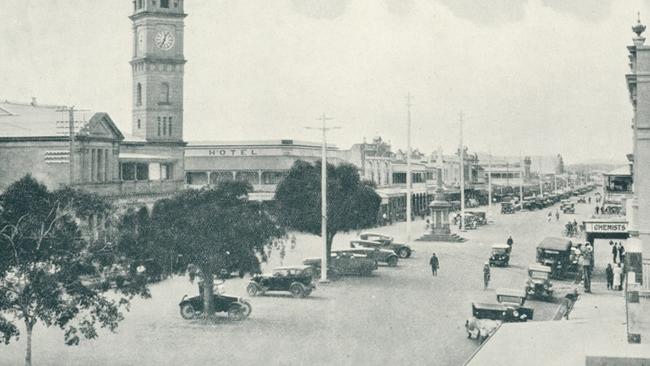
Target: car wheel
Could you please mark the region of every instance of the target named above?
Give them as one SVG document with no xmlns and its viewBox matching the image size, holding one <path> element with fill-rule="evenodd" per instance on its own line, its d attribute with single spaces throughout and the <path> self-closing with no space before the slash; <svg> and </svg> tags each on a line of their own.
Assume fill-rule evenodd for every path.
<svg viewBox="0 0 650 366">
<path fill-rule="evenodd" d="M 248 318 L 250 315 L 252 311 L 252 307 L 250 303 L 247 301 L 243 300 L 241 301 L 243 313 L 244 318 Z"/>
<path fill-rule="evenodd" d="M 396 267 L 398 263 L 398 258 L 396 257 L 389 257 L 387 261 L 388 266 L 391 267 Z"/>
<path fill-rule="evenodd" d="M 298 283 L 293 283 L 290 287 L 289 289 L 291 293 L 291 294 L 294 298 L 303 297 L 304 297 L 305 290 L 302 284 Z"/>
<path fill-rule="evenodd" d="M 402 258 L 406 258 L 410 257 L 410 250 L 409 250 L 406 248 L 401 248 L 398 252 L 399 257 Z"/>
<path fill-rule="evenodd" d="M 180 313 L 181 317 L 187 320 L 193 319 L 195 316 L 195 312 L 194 308 L 191 304 L 187 303 L 180 306 Z"/>
<path fill-rule="evenodd" d="M 230 320 L 239 321 L 244 319 L 246 317 L 244 316 L 245 312 L 244 308 L 241 304 L 233 303 L 228 310 L 228 317 Z"/>
<path fill-rule="evenodd" d="M 259 288 L 257 284 L 253 283 L 249 283 L 247 287 L 247 292 L 250 296 L 254 297 L 255 296 L 259 293 Z"/>
</svg>

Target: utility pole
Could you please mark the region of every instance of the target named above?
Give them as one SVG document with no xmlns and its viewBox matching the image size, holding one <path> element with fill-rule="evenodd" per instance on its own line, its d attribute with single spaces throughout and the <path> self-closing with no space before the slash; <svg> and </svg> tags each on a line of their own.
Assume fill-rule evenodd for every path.
<svg viewBox="0 0 650 366">
<path fill-rule="evenodd" d="M 406 96 L 407 102 L 406 101 L 407 110 L 407 167 L 406 184 L 407 188 L 406 193 L 407 194 L 406 201 L 406 221 L 407 239 L 407 243 L 411 243 L 412 227 L 411 228 L 412 204 L 411 199 L 412 193 L 411 191 L 412 187 L 411 156 L 411 97 L 410 93 Z"/>
<path fill-rule="evenodd" d="M 492 156 L 490 151 L 489 155 L 488 166 L 488 198 L 489 202 L 488 207 L 488 215 L 491 220 L 492 214 L 492 177 L 492 164 L 491 166 L 492 160 Z"/>
<path fill-rule="evenodd" d="M 558 175 L 554 174 L 554 194 L 555 192 L 556 190 L 557 192 L 557 176 Z"/>
<path fill-rule="evenodd" d="M 75 157 L 74 153 L 75 145 L 75 133 L 76 135 L 75 126 L 75 121 L 74 117 L 75 107 L 71 106 L 72 107 L 63 107 L 57 110 L 59 112 L 68 112 L 68 124 L 69 146 L 69 184 L 72 185 L 75 181 Z M 81 109 L 76 111 L 82 111 Z"/>
<path fill-rule="evenodd" d="M 540 196 L 544 197 L 543 196 L 543 183 L 541 171 L 541 167 L 538 171 L 539 185 L 540 192 Z"/>
<path fill-rule="evenodd" d="M 460 168 L 460 186 L 461 206 L 461 210 L 460 229 L 462 232 L 465 228 L 464 222 L 465 212 L 465 194 L 464 190 L 465 186 L 464 181 L 464 154 L 463 131 L 463 115 L 462 110 L 459 114 L 460 134 L 460 148 L 459 152 Z"/>
<path fill-rule="evenodd" d="M 522 207 L 522 211 L 523 209 L 523 202 L 524 196 L 523 189 L 524 169 L 524 165 L 523 160 L 520 152 L 519 160 L 520 158 L 520 204 Z"/>
<path fill-rule="evenodd" d="M 321 127 L 305 127 L 308 129 L 317 129 L 322 131 L 321 182 L 321 229 L 322 247 L 321 270 L 321 277 L 320 282 L 328 282 L 327 275 L 328 262 L 329 260 L 327 250 L 327 140 L 326 135 L 328 130 L 337 129 L 341 127 L 327 127 L 326 122 L 333 119 L 324 114 L 316 120 L 321 121 L 322 125 Z"/>
</svg>

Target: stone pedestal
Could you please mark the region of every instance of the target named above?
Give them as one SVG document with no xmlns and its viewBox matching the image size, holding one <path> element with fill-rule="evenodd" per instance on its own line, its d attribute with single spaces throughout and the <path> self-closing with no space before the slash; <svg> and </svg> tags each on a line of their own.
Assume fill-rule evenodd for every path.
<svg viewBox="0 0 650 366">
<path fill-rule="evenodd" d="M 466 240 L 455 234 L 451 234 L 449 222 L 449 216 L 452 205 L 444 199 L 444 192 L 442 185 L 441 168 L 438 171 L 438 183 L 436 193 L 434 197 L 434 201 L 429 204 L 430 214 L 430 227 L 427 233 L 426 233 L 416 241 L 431 241 L 454 242 L 463 242 Z"/>
</svg>

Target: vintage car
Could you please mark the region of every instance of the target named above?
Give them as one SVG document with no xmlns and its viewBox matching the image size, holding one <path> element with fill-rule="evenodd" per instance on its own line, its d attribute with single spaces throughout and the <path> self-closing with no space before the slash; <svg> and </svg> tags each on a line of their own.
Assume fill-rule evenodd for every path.
<svg viewBox="0 0 650 366">
<path fill-rule="evenodd" d="M 513 309 L 520 310 L 520 313 L 526 314 L 526 320 L 532 319 L 532 309 L 524 308 L 523 306 L 526 300 L 526 292 L 523 290 L 517 289 L 501 288 L 496 289 L 496 298 L 499 303 Z M 530 314 L 528 314 L 528 310 L 530 310 Z"/>
<path fill-rule="evenodd" d="M 370 276 L 377 267 L 377 263 L 374 259 L 368 258 L 364 255 L 341 252 L 332 252 L 328 264 L 328 274 L 333 277 L 349 275 Z M 303 260 L 303 264 L 312 268 L 306 271 L 315 277 L 321 270 L 321 258 L 307 258 Z"/>
<path fill-rule="evenodd" d="M 274 268 L 270 274 L 262 274 L 254 275 L 247 286 L 247 291 L 250 296 L 262 295 L 270 291 L 277 291 L 290 292 L 293 297 L 305 297 L 310 295 L 316 286 L 312 283 L 312 266 L 290 266 Z"/>
<path fill-rule="evenodd" d="M 553 297 L 553 291 L 552 284 L 550 280 L 551 268 L 537 264 L 531 264 L 528 268 L 528 278 L 526 284 L 526 292 L 528 296 L 547 300 Z"/>
<path fill-rule="evenodd" d="M 527 198 L 523 200 L 522 205 L 522 209 L 531 211 L 540 209 L 544 208 L 541 202 L 534 198 Z"/>
<path fill-rule="evenodd" d="M 502 202 L 501 205 L 501 213 L 504 214 L 514 214 L 515 212 L 515 205 L 511 202 Z"/>
<path fill-rule="evenodd" d="M 411 247 L 406 244 L 402 243 L 398 243 L 393 241 L 393 237 L 386 235 L 375 233 L 368 232 L 360 233 L 360 239 L 365 241 L 374 242 L 378 243 L 380 249 L 388 249 L 393 251 L 401 258 L 409 258 L 414 251 Z M 368 243 L 362 246 L 371 247 L 377 247 L 377 244 L 373 243 Z"/>
<path fill-rule="evenodd" d="M 494 244 L 491 248 L 491 254 L 489 260 L 489 265 L 492 266 L 507 267 L 509 264 L 510 255 L 511 251 L 511 247 L 506 244 Z"/>
<path fill-rule="evenodd" d="M 385 264 L 391 267 L 397 266 L 399 258 L 393 250 L 382 249 L 376 246 L 376 242 L 360 240 L 352 240 L 350 243 L 350 249 L 338 250 L 336 252 L 349 252 L 355 254 L 361 254 L 373 259 L 377 262 Z"/>
<path fill-rule="evenodd" d="M 582 196 L 580 196 L 577 201 L 577 203 L 587 203 L 587 201 L 586 197 Z"/>
<path fill-rule="evenodd" d="M 575 204 L 569 200 L 562 200 L 560 204 L 560 210 L 561 210 L 566 214 L 574 214 L 575 212 Z"/>
<path fill-rule="evenodd" d="M 537 247 L 536 262 L 551 268 L 551 278 L 556 278 L 560 279 L 569 276 L 577 275 L 578 265 L 577 260 L 573 254 L 572 245 L 571 240 L 565 238 L 547 237 L 540 242 Z"/>
<path fill-rule="evenodd" d="M 481 343 L 495 332 L 500 325 L 505 322 L 524 322 L 532 319 L 534 311 L 533 309 L 506 303 L 472 303 L 472 317 L 466 320 L 465 327 L 469 338 L 475 338 Z"/>
<path fill-rule="evenodd" d="M 486 212 L 482 211 L 465 211 L 466 215 L 471 215 L 472 217 L 472 221 L 478 225 L 486 225 L 487 223 L 487 219 Z"/>
<path fill-rule="evenodd" d="M 229 319 L 238 321 L 246 318 L 250 315 L 252 308 L 249 302 L 245 299 L 222 294 L 219 285 L 221 283 L 215 283 L 216 286 L 212 301 L 214 312 L 226 312 Z M 204 310 L 204 301 L 202 285 L 203 284 L 199 283 L 199 291 L 200 295 L 189 298 L 185 294 L 179 304 L 181 317 L 188 320 L 202 315 Z"/>
</svg>

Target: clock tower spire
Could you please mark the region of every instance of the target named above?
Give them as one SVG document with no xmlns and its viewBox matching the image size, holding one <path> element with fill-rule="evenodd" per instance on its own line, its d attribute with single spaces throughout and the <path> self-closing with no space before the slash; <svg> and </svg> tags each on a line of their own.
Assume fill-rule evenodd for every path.
<svg viewBox="0 0 650 366">
<path fill-rule="evenodd" d="M 144 138 L 149 142 L 176 143 L 183 141 L 183 78 L 185 59 L 183 53 L 183 41 L 184 23 L 183 0 L 134 0 L 134 13 L 129 17 L 133 23 L 133 56 L 130 62 L 132 67 L 133 83 L 132 135 Z"/>
</svg>

